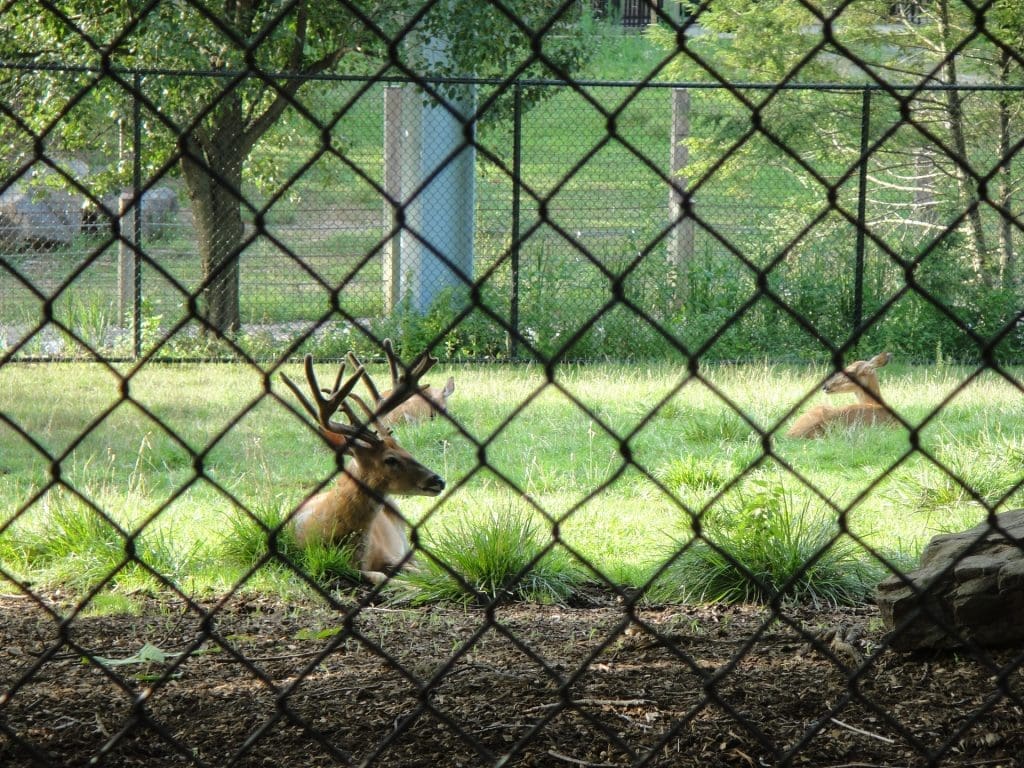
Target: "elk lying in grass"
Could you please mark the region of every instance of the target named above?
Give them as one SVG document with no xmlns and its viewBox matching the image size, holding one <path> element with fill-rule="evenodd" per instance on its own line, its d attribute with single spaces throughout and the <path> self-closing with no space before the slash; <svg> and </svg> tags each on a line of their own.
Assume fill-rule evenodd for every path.
<svg viewBox="0 0 1024 768">
<path fill-rule="evenodd" d="M 897 423 L 897 419 L 882 403 L 876 370 L 890 362 L 891 353 L 884 352 L 868 360 L 855 362 L 826 380 L 821 390 L 828 394 L 851 392 L 856 394 L 858 402 L 849 405 L 836 407 L 822 405 L 811 408 L 796 420 L 786 434 L 791 437 L 814 438 L 822 436 L 830 425 L 851 426 Z"/>
<path fill-rule="evenodd" d="M 429 356 L 422 357 L 406 375 L 396 376 L 395 387 L 371 409 L 352 390 L 361 379 L 371 380 L 354 356 L 355 370 L 344 383 L 345 363 L 341 364 L 333 391 L 322 390 L 316 379 L 311 356 L 305 357 L 305 373 L 315 406 L 309 401 L 296 384 L 283 374 L 283 379 L 315 421 L 322 436 L 338 452 L 352 457 L 333 487 L 310 498 L 299 507 L 291 522 L 297 544 L 304 547 L 316 542 L 331 544 L 353 542 L 359 553 L 359 568 L 365 578 L 378 584 L 387 579 L 386 572 L 401 567 L 409 561 L 410 551 L 403 520 L 388 495 L 439 495 L 446 485 L 440 476 L 420 463 L 395 440 L 383 419 L 419 392 L 419 379 L 437 360 Z M 348 423 L 331 420 L 340 409 Z M 356 404 L 363 414 L 358 416 L 349 401 Z"/>
<path fill-rule="evenodd" d="M 445 413 L 447 409 L 447 402 L 455 389 L 454 377 L 450 377 L 443 388 L 427 386 L 422 388 L 388 414 L 382 420 L 389 425 L 403 421 L 410 423 L 418 423 L 424 420 L 434 418 L 437 413 Z M 383 343 L 384 351 L 388 362 L 392 380 L 391 388 L 381 394 L 370 377 L 366 377 L 367 386 L 376 407 L 400 385 L 399 367 L 390 339 L 385 339 Z M 354 364 L 359 363 L 350 352 L 349 359 Z"/>
</svg>

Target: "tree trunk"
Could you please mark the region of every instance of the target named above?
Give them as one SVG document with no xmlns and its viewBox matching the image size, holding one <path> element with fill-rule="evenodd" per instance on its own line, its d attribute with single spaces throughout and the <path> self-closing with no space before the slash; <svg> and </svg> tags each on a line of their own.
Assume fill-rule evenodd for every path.
<svg viewBox="0 0 1024 768">
<path fill-rule="evenodd" d="M 999 175 L 999 202 L 1003 212 L 1000 219 L 1000 270 L 1003 287 L 1016 287 L 1018 281 L 1016 257 L 1013 242 L 1013 233 L 1014 229 L 1012 217 L 1013 199 L 1013 187 L 1011 166 L 1010 107 L 1007 94 L 1003 91 L 1000 95 L 998 106 L 999 114 L 999 156 L 1001 160 Z M 1000 85 L 1007 85 L 1012 60 L 1005 48 L 1000 54 Z"/>
<path fill-rule="evenodd" d="M 993 275 L 989 262 L 989 257 L 977 193 L 967 172 L 968 156 L 964 127 L 962 100 L 959 91 L 954 87 L 946 91 L 946 113 L 952 147 L 957 157 L 953 158 L 961 202 L 968 210 L 967 216 L 971 234 L 972 268 L 976 276 L 986 283 L 991 283 Z M 950 51 L 951 33 L 948 0 L 942 0 L 939 4 L 939 24 L 941 39 L 941 53 L 944 57 L 943 78 L 948 85 L 954 86 L 959 85 L 955 57 Z"/>
<path fill-rule="evenodd" d="M 202 287 L 200 291 L 199 311 L 208 331 L 221 335 L 234 333 L 240 328 L 240 284 L 239 253 L 244 231 L 240 203 L 240 191 L 244 156 L 239 153 L 239 143 L 228 125 L 220 129 L 212 141 L 205 142 L 196 137 L 189 144 L 189 149 L 182 161 L 182 168 L 194 217 L 202 268 Z"/>
</svg>

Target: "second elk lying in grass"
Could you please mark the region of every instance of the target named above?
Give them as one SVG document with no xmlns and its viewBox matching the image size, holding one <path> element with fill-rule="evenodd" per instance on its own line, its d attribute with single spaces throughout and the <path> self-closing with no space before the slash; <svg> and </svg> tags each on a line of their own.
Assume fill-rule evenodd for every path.
<svg viewBox="0 0 1024 768">
<path fill-rule="evenodd" d="M 828 394 L 851 392 L 857 395 L 858 403 L 835 407 L 822 405 L 811 408 L 797 419 L 786 434 L 790 437 L 815 438 L 822 436 L 831 425 L 852 426 L 897 423 L 897 419 L 882 402 L 876 369 L 886 365 L 891 360 L 891 353 L 884 352 L 866 361 L 856 361 L 826 380 L 821 390 Z"/>
<path fill-rule="evenodd" d="M 386 573 L 407 563 L 410 557 L 410 548 L 405 532 L 405 524 L 388 495 L 438 495 L 445 487 L 444 479 L 418 461 L 395 440 L 383 419 L 420 391 L 418 380 L 437 360 L 429 356 L 422 357 L 405 376 L 397 376 L 394 388 L 371 409 L 352 390 L 361 379 L 369 377 L 354 358 L 355 370 L 343 384 L 345 364 L 341 365 L 333 391 L 322 390 L 315 376 L 311 356 L 305 357 L 305 372 L 315 407 L 289 378 L 282 373 L 283 379 L 315 421 L 323 437 L 338 452 L 352 457 L 333 487 L 310 498 L 299 507 L 291 522 L 298 545 L 354 543 L 359 554 L 359 568 L 365 578 L 377 584 L 387 579 Z M 331 420 L 339 410 L 345 415 L 347 423 Z M 355 403 L 363 415 L 358 415 L 350 403 Z"/>
<path fill-rule="evenodd" d="M 382 418 L 385 423 L 394 424 L 403 421 L 410 423 L 415 423 L 434 418 L 437 413 L 445 413 L 447 409 L 447 402 L 455 389 L 454 377 L 450 377 L 443 388 L 427 386 L 420 389 Z M 375 406 L 379 406 L 380 402 L 398 388 L 401 380 L 398 363 L 390 339 L 384 339 L 383 346 L 392 379 L 391 389 L 381 394 L 370 377 L 366 375 L 366 384 Z M 349 359 L 354 365 L 358 365 L 356 358 L 350 352 Z"/>
</svg>

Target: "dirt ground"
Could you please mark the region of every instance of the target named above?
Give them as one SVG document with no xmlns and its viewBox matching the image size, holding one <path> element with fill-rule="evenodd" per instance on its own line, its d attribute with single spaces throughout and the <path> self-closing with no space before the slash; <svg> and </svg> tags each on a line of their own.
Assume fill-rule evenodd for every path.
<svg viewBox="0 0 1024 768">
<path fill-rule="evenodd" d="M 333 608 L 315 600 L 290 602 L 248 595 L 187 608 L 179 597 L 149 598 L 142 616 L 77 617 L 65 625 L 30 597 L 0 597 L 0 766 L 27 766 L 325 766 L 355 764 L 383 766 L 744 766 L 1024 766 L 1024 673 L 1020 648 L 995 651 L 985 657 L 945 652 L 912 657 L 878 648 L 884 634 L 875 610 L 787 610 L 781 621 L 762 608 L 638 608 L 633 621 L 614 596 L 595 594 L 577 608 L 515 604 L 495 609 L 365 607 L 353 611 L 354 597 Z M 62 616 L 71 610 L 60 594 L 50 594 L 45 604 Z"/>
</svg>

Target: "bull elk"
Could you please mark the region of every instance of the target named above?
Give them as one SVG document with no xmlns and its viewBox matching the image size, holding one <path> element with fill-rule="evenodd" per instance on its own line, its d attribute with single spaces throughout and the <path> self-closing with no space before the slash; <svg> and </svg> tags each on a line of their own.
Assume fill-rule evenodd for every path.
<svg viewBox="0 0 1024 768">
<path fill-rule="evenodd" d="M 282 378 L 317 424 L 320 433 L 337 453 L 352 456 L 334 486 L 309 498 L 296 511 L 291 521 L 296 541 L 301 548 L 318 541 L 329 545 L 353 540 L 359 554 L 359 569 L 364 577 L 377 585 L 387 579 L 386 572 L 399 568 L 409 561 L 410 551 L 404 523 L 389 495 L 417 495 L 436 496 L 444 490 L 445 482 L 438 474 L 424 466 L 396 441 L 383 419 L 420 392 L 419 378 L 438 361 L 429 355 L 422 357 L 407 373 L 395 378 L 395 386 L 372 409 L 352 390 L 361 379 L 370 380 L 362 365 L 350 354 L 355 371 L 345 380 L 346 364 L 342 361 L 333 390 L 321 389 L 314 372 L 312 357 L 305 356 L 305 373 L 315 407 L 294 382 L 282 373 Z M 345 415 L 346 422 L 332 420 L 339 410 Z M 358 407 L 362 415 L 357 414 L 351 403 Z"/>
<path fill-rule="evenodd" d="M 829 395 L 853 391 L 857 397 L 857 403 L 836 407 L 824 405 L 813 407 L 797 418 L 787 433 L 788 437 L 815 438 L 822 436 L 830 425 L 854 426 L 897 423 L 896 417 L 882 402 L 876 370 L 889 362 L 892 356 L 890 352 L 884 352 L 868 360 L 856 361 L 827 379 L 822 386 L 822 391 Z"/>
<path fill-rule="evenodd" d="M 436 413 L 446 413 L 448 400 L 455 390 L 454 377 L 449 377 L 443 388 L 427 386 L 420 389 L 383 418 L 385 423 L 392 424 L 400 422 L 415 423 L 434 418 Z M 382 401 L 390 396 L 400 384 L 399 366 L 390 339 L 384 339 L 383 346 L 391 374 L 391 389 L 381 393 L 370 377 L 366 375 L 366 384 L 375 406 L 379 406 Z M 353 354 L 349 352 L 349 360 L 354 364 L 359 363 Z"/>
</svg>

